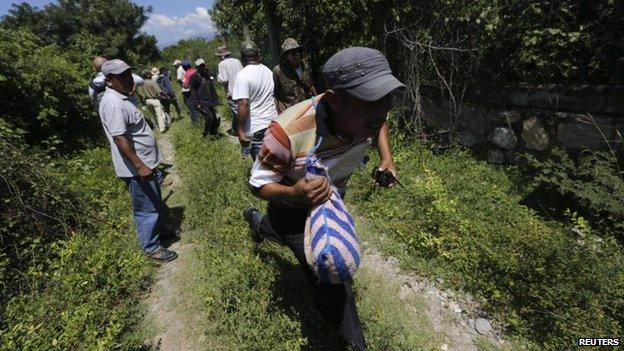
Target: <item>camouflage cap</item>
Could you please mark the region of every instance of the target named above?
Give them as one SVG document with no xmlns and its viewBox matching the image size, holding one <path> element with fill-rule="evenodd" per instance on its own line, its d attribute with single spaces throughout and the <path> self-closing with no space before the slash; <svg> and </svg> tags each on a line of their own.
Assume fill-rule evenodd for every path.
<svg viewBox="0 0 624 351">
<path fill-rule="evenodd" d="M 258 55 L 259 53 L 257 45 L 252 41 L 250 40 L 246 40 L 241 43 L 241 57 L 252 57 Z"/>
<path fill-rule="evenodd" d="M 295 39 L 291 38 L 286 38 L 288 39 L 285 39 L 281 46 L 282 55 L 288 51 L 298 49 L 300 48 L 300 46 Z"/>
</svg>

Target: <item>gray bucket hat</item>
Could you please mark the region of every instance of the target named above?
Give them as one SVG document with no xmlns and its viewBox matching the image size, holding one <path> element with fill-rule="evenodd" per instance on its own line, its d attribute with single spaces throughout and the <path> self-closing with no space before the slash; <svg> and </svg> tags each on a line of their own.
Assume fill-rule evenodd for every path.
<svg viewBox="0 0 624 351">
<path fill-rule="evenodd" d="M 293 50 L 301 48 L 300 47 L 300 46 L 295 39 L 291 38 L 286 38 L 288 39 L 285 39 L 281 46 L 282 55 L 289 51 Z"/>
<path fill-rule="evenodd" d="M 370 48 L 362 47 L 351 47 L 340 51 L 332 56 L 325 64 L 322 72 L 327 84 L 330 89 L 343 89 L 351 95 L 361 100 L 370 102 L 379 100 L 396 89 L 404 89 L 405 85 L 398 80 L 392 73 L 387 60 L 381 52 Z"/>
</svg>

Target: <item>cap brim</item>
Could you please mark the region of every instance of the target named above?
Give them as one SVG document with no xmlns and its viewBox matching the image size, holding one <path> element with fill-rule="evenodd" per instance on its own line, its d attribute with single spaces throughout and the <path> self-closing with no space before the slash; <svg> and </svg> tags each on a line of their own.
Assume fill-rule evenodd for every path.
<svg viewBox="0 0 624 351">
<path fill-rule="evenodd" d="M 404 89 L 406 86 L 391 74 L 387 74 L 364 83 L 353 88 L 345 89 L 349 94 L 361 100 L 370 102 L 379 100 L 385 96 L 398 89 Z"/>
<path fill-rule="evenodd" d="M 292 51 L 297 50 L 303 51 L 303 47 L 301 46 L 296 46 L 298 47 L 288 49 L 288 50 L 282 52 L 281 55 L 282 56 Z"/>
<path fill-rule="evenodd" d="M 107 75 L 118 75 L 132 69 L 132 67 L 127 65 L 115 69 L 108 72 Z"/>
</svg>

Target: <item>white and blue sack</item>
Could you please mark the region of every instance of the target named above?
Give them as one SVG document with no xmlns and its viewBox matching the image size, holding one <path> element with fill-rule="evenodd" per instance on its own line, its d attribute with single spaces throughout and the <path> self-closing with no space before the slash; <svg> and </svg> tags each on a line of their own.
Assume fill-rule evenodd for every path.
<svg viewBox="0 0 624 351">
<path fill-rule="evenodd" d="M 361 258 L 358 238 L 356 234 L 354 222 L 351 216 L 347 211 L 337 190 L 332 184 L 332 193 L 330 199 L 323 203 L 318 205 L 311 210 L 306 221 L 304 236 L 304 248 L 307 262 L 320 281 L 328 283 L 337 284 L 350 280 L 359 266 Z M 312 151 L 306 160 L 306 179 L 311 180 L 317 177 L 322 176 L 329 178 L 325 167 L 321 165 Z"/>
</svg>

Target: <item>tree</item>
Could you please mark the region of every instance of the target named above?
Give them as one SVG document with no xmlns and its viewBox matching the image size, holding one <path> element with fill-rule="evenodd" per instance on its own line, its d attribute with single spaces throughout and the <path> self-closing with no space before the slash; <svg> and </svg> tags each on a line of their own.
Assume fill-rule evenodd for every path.
<svg viewBox="0 0 624 351">
<path fill-rule="evenodd" d="M 0 26 L 13 30 L 26 28 L 41 38 L 45 44 L 55 44 L 62 48 L 68 48 L 78 40 L 87 37 L 93 41 L 92 45 L 97 52 L 108 57 L 127 59 L 135 57 L 145 61 L 153 60 L 158 58 L 158 51 L 155 44 L 155 38 L 140 32 L 140 29 L 146 21 L 152 8 L 139 6 L 127 0 L 111 0 L 107 1 L 89 0 L 59 0 L 58 3 L 46 5 L 43 9 L 34 8 L 26 3 L 15 5 L 3 19 Z"/>
</svg>

